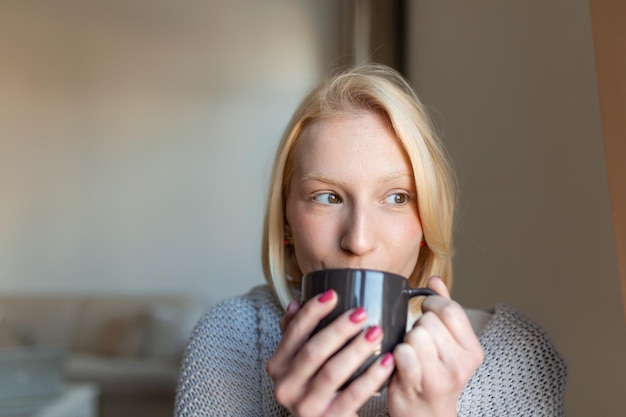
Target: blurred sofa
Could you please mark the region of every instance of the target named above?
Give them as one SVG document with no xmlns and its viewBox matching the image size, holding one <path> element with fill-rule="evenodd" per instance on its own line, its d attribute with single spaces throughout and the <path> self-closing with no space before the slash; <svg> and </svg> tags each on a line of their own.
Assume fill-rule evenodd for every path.
<svg viewBox="0 0 626 417">
<path fill-rule="evenodd" d="M 19 295 L 15 296 L 0 296 L 0 347 L 39 346 L 50 345 L 63 347 L 65 352 L 65 377 L 68 382 L 89 382 L 97 384 L 100 392 L 99 408 L 101 417 L 148 416 L 173 416 L 173 405 L 180 364 L 186 343 L 195 323 L 208 308 L 208 303 L 191 297 L 173 296 L 92 296 L 88 295 L 68 296 Z"/>
</svg>

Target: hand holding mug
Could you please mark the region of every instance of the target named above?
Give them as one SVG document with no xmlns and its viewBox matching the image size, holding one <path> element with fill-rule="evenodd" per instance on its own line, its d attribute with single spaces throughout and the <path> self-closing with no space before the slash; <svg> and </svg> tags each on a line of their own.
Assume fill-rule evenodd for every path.
<svg viewBox="0 0 626 417">
<path fill-rule="evenodd" d="M 302 301 L 306 302 L 318 294 L 331 289 L 337 293 L 338 301 L 333 311 L 321 320 L 312 333 L 316 334 L 330 324 L 346 311 L 353 309 L 361 309 L 368 313 L 365 325 L 369 332 L 378 329 L 383 331 L 384 335 L 374 353 L 365 361 L 359 367 L 343 385 L 342 389 L 364 372 L 370 365 L 387 354 L 392 352 L 396 345 L 402 342 L 405 336 L 409 301 L 412 297 L 436 295 L 433 290 L 426 288 L 410 288 L 408 279 L 392 273 L 374 270 L 360 269 L 332 269 L 311 272 L 303 277 L 302 286 Z"/>
<path fill-rule="evenodd" d="M 393 359 L 391 355 L 381 359 L 373 365 L 359 378 L 342 391 L 338 392 L 340 388 L 350 376 L 376 349 L 383 337 L 381 331 L 362 332 L 368 315 L 363 309 L 354 308 L 345 312 L 323 329 L 312 335 L 313 331 L 322 319 L 333 311 L 338 301 L 337 293 L 331 289 L 317 295 L 301 307 L 295 302 L 291 303 L 281 324 L 283 337 L 275 353 L 267 364 L 267 371 L 274 382 L 275 396 L 278 401 L 298 416 L 355 416 L 357 411 L 389 377 L 393 370 Z"/>
<path fill-rule="evenodd" d="M 302 299 L 305 305 L 290 304 L 281 325 L 284 335 L 276 352 L 268 363 L 267 370 L 275 384 L 275 394 L 278 401 L 299 415 L 354 415 L 361 406 L 388 381 L 393 369 L 393 356 L 390 352 L 405 336 L 408 301 L 413 296 L 436 294 L 430 289 L 410 289 L 406 278 L 385 272 L 368 270 L 338 269 L 311 272 L 304 277 L 302 285 Z"/>
<path fill-rule="evenodd" d="M 451 300 L 447 288 L 441 279 L 435 277 L 430 279 L 428 287 L 442 296 L 430 297 L 424 301 L 422 307 L 423 313 L 410 332 L 406 336 L 404 342 L 395 347 L 394 354 L 396 365 L 396 372 L 389 383 L 387 404 L 391 417 L 414 416 L 416 409 L 422 410 L 423 416 L 456 416 L 456 402 L 470 378 L 483 361 L 483 351 L 464 311 L 459 304 Z"/>
</svg>

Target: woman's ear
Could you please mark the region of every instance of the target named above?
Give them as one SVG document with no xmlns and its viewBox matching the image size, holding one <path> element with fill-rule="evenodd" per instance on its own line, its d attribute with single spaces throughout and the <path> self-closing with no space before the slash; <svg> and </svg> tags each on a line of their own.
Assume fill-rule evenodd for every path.
<svg viewBox="0 0 626 417">
<path fill-rule="evenodd" d="M 286 221 L 284 225 L 283 244 L 287 246 L 293 244 L 292 234 L 291 233 L 291 229 L 288 223 Z"/>
</svg>

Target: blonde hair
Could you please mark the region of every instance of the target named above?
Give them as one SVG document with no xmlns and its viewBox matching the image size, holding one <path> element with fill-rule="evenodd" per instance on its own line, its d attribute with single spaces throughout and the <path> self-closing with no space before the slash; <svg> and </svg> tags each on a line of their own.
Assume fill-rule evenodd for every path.
<svg viewBox="0 0 626 417">
<path fill-rule="evenodd" d="M 443 146 L 433 128 L 433 124 L 424 107 L 410 86 L 399 73 L 388 67 L 377 64 L 364 64 L 349 69 L 329 77 L 305 97 L 289 122 L 277 149 L 270 185 L 264 221 L 262 249 L 262 261 L 265 277 L 281 305 L 285 307 L 293 297 L 293 290 L 300 287 L 301 274 L 296 261 L 292 246 L 283 245 L 286 219 L 285 214 L 286 199 L 293 171 L 293 149 L 304 128 L 314 121 L 339 115 L 372 111 L 382 114 L 388 121 L 411 162 L 417 194 L 419 216 L 427 245 L 422 247 L 413 272 L 409 278 L 412 287 L 424 286 L 430 276 L 439 275 L 450 288 L 452 280 L 452 263 L 453 249 L 452 242 L 456 189 L 453 173 Z"/>
</svg>

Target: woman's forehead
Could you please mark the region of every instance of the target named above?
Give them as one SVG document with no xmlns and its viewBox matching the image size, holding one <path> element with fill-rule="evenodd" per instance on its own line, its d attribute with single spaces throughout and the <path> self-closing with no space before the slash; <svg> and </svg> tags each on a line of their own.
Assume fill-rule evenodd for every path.
<svg viewBox="0 0 626 417">
<path fill-rule="evenodd" d="M 296 142 L 293 161 L 295 174 L 300 176 L 315 175 L 321 176 L 330 174 L 343 176 L 352 174 L 368 176 L 373 175 L 386 178 L 391 178 L 403 175 L 412 175 L 411 164 L 402 145 L 384 117 L 374 112 L 360 113 L 318 120 L 305 128 Z"/>
</svg>

